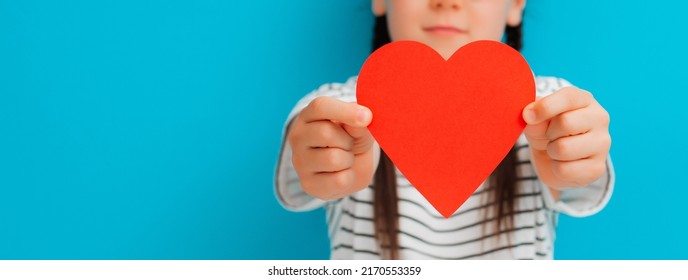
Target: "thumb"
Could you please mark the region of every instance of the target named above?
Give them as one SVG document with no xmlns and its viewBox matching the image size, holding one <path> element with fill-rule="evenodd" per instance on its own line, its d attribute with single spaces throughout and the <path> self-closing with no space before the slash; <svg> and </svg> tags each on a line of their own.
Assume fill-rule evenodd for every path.
<svg viewBox="0 0 688 280">
<path fill-rule="evenodd" d="M 536 123 L 532 124 L 536 117 L 535 115 L 534 106 L 537 101 L 536 101 L 529 104 L 524 108 L 523 113 L 523 117 L 527 124 L 523 132 L 527 139 L 532 150 L 546 150 L 549 140 L 546 134 L 547 130 L 549 126 L 549 120 Z M 540 99 L 539 97 L 536 99 Z"/>
<path fill-rule="evenodd" d="M 525 107 L 522 112 L 522 116 L 524 120 L 527 124 L 535 124 L 541 122 L 541 120 L 538 120 L 539 115 L 538 117 L 536 106 L 538 103 L 542 98 L 543 97 L 537 96 L 535 101 L 534 101 L 530 103 L 526 106 Z"/>
<path fill-rule="evenodd" d="M 372 113 L 370 109 L 354 102 L 346 102 L 327 96 L 321 96 L 312 101 L 301 111 L 300 116 L 306 123 L 317 121 L 326 120 L 358 127 L 364 127 L 368 126 L 372 119 Z"/>
</svg>

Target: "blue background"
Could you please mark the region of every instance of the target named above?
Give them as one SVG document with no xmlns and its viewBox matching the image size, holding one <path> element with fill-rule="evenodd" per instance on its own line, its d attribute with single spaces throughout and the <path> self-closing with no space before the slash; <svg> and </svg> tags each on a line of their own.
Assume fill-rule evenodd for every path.
<svg viewBox="0 0 688 280">
<path fill-rule="evenodd" d="M 273 196 L 273 174 L 285 117 L 298 99 L 324 82 L 342 82 L 356 73 L 369 52 L 372 21 L 368 0 L 342 1 L 303 0 L 299 1 L 156 1 L 150 0 L 86 1 L 0 1 L 0 259 L 313 259 L 330 257 L 323 210 L 296 214 L 282 209 Z M 687 259 L 688 247 L 685 237 L 688 192 L 685 181 L 686 92 L 685 17 L 688 3 L 652 4 L 645 1 L 557 1 L 531 0 L 526 10 L 524 54 L 537 74 L 563 77 L 580 87 L 590 90 L 611 114 L 612 153 L 617 173 L 616 191 L 608 207 L 596 216 L 580 219 L 561 216 L 555 258 L 564 259 Z"/>
</svg>

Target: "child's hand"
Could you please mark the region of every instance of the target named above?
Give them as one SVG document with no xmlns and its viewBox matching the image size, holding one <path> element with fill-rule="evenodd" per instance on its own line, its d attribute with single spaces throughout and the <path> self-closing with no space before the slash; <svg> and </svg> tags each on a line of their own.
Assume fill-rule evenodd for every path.
<svg viewBox="0 0 688 280">
<path fill-rule="evenodd" d="M 573 87 L 566 87 L 550 95 L 535 101 L 524 108 L 523 117 L 527 124 L 524 133 L 528 140 L 531 148 L 533 164 L 541 180 L 549 187 L 555 190 L 562 187 L 575 187 L 588 185 L 603 175 L 606 170 L 606 161 L 611 143 L 611 139 L 608 129 L 610 119 L 608 113 L 594 98 L 589 92 Z"/>
<path fill-rule="evenodd" d="M 301 181 L 302 186 L 305 192 L 320 199 L 327 200 L 336 199 L 360 190 L 368 186 L 372 179 L 379 157 L 379 149 L 374 139 L 367 128 L 372 119 L 372 112 L 367 108 L 358 104 L 345 102 L 329 97 L 318 97 L 302 110 L 292 123 L 287 139 L 293 150 L 292 163 Z"/>
</svg>

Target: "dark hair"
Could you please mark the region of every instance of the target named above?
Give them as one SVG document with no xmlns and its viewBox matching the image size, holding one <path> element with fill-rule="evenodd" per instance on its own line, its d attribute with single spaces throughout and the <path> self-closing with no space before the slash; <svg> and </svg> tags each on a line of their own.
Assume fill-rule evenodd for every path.
<svg viewBox="0 0 688 280">
<path fill-rule="evenodd" d="M 375 236 L 384 257 L 391 259 L 399 259 L 399 242 L 398 238 L 399 228 L 398 217 L 399 219 L 396 174 L 395 167 L 385 152 L 381 150 L 379 163 L 375 173 L 373 185 L 374 191 L 374 216 Z M 493 212 L 496 213 L 494 227 L 495 236 L 499 240 L 500 234 L 510 232 L 514 225 L 513 220 L 515 208 L 516 190 L 516 150 L 513 146 L 506 156 L 490 176 L 488 180 L 491 200 L 493 205 Z M 373 51 L 391 41 L 387 25 L 386 15 L 376 17 L 373 33 L 372 47 Z M 507 44 L 520 52 L 522 45 L 522 23 L 517 26 L 506 26 L 505 32 Z M 485 211 L 485 220 L 489 219 L 489 211 Z"/>
</svg>

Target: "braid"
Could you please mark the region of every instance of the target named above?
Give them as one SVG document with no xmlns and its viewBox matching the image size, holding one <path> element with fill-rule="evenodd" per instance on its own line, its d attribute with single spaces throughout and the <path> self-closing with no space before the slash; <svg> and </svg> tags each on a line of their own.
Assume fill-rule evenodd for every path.
<svg viewBox="0 0 688 280">
<path fill-rule="evenodd" d="M 392 42 L 388 30 L 386 17 L 387 16 L 383 15 L 376 17 L 373 32 L 372 51 L 374 51 L 386 44 Z"/>
<path fill-rule="evenodd" d="M 520 51 L 522 47 L 522 23 L 516 26 L 511 26 L 507 25 L 505 31 L 506 39 L 506 43 L 510 46 L 518 51 Z"/>
<path fill-rule="evenodd" d="M 373 186 L 374 198 L 374 215 L 375 237 L 380 247 L 381 254 L 384 258 L 391 259 L 399 259 L 399 252 L 400 248 L 398 235 L 399 229 L 398 197 L 397 190 L 396 171 L 393 163 L 381 148 L 381 152 L 378 166 L 374 176 Z M 386 44 L 391 42 L 387 26 L 386 16 L 379 16 L 376 19 L 373 31 L 372 52 Z"/>
</svg>

